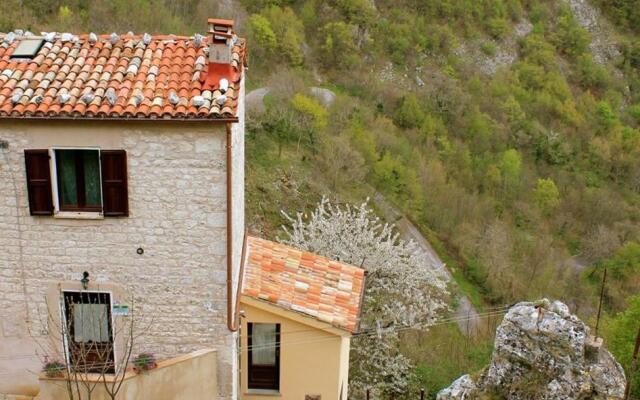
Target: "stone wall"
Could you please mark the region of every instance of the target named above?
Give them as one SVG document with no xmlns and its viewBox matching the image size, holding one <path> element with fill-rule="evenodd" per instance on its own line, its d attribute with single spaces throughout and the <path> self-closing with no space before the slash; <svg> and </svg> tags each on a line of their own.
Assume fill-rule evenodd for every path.
<svg viewBox="0 0 640 400">
<path fill-rule="evenodd" d="M 36 344 L 54 329 L 41 322 L 48 314 L 43 295 L 56 283 L 68 281 L 78 282 L 83 271 L 88 271 L 93 285 L 102 283 L 118 285 L 133 296 L 137 313 L 153 321 L 140 340 L 139 349 L 155 353 L 161 359 L 205 348 L 218 348 L 220 398 L 229 398 L 234 394 L 235 338 L 226 328 L 226 194 L 225 157 L 226 135 L 224 125 L 211 123 L 137 122 L 123 123 L 75 121 L 18 122 L 0 124 L 0 140 L 8 141 L 8 148 L 0 150 L 0 380 L 0 393 L 37 393 L 37 373 L 41 367 L 42 352 Z M 33 217 L 29 215 L 23 151 L 27 149 L 49 148 L 53 146 L 84 146 L 126 150 L 128 159 L 130 217 L 95 220 L 60 219 L 52 217 Z M 239 261 L 244 224 L 243 199 L 243 160 L 237 160 L 234 205 L 236 232 L 234 258 Z M 242 130 L 234 129 L 237 159 L 243 155 Z M 116 301 L 130 304 L 128 297 Z M 144 249 L 144 255 L 136 254 L 139 247 Z"/>
</svg>

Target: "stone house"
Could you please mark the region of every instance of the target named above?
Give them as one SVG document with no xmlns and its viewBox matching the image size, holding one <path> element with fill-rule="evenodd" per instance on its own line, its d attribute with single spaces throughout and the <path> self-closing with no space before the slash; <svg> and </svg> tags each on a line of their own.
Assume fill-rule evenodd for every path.
<svg viewBox="0 0 640 400">
<path fill-rule="evenodd" d="M 244 93 L 245 41 L 234 34 L 232 21 L 209 19 L 209 37 L 162 35 L 82 35 L 47 33 L 37 36 L 19 31 L 0 35 L 0 293 L 0 393 L 36 395 L 44 357 L 74 357 L 70 345 L 53 339 L 56 319 L 64 326 L 79 325 L 67 313 L 70 304 L 89 313 L 105 309 L 105 316 L 92 315 L 113 329 L 131 308 L 153 320 L 135 350 L 151 352 L 162 360 L 205 348 L 217 350 L 216 399 L 236 398 L 238 366 L 234 297 L 236 293 L 244 227 Z M 112 334 L 75 329 L 75 340 L 113 341 Z M 53 342 L 59 351 L 49 355 L 42 350 L 41 342 Z M 104 363 L 117 359 L 117 345 Z"/>
<path fill-rule="evenodd" d="M 236 399 L 264 395 L 284 398 L 347 399 L 349 339 L 357 329 L 365 277 L 361 269 L 244 234 L 244 74 L 247 53 L 245 41 L 234 34 L 233 20 L 208 19 L 208 36 L 142 35 L 44 33 L 38 36 L 20 31 L 0 35 L 0 301 L 0 396 L 28 396 L 43 400 L 64 398 L 65 392 L 59 378 L 41 374 L 45 361 L 85 367 L 92 375 L 98 368 L 111 374 L 124 364 L 129 340 L 116 332 L 137 316 L 147 321 L 138 327 L 133 353 L 150 352 L 161 361 L 149 375 L 125 371 L 123 389 L 117 399 Z M 267 360 L 277 353 L 278 365 L 251 361 Z M 315 373 L 301 375 L 313 358 Z M 256 340 L 271 340 L 261 353 Z M 93 399 L 109 398 L 102 392 L 95 392 Z"/>
</svg>

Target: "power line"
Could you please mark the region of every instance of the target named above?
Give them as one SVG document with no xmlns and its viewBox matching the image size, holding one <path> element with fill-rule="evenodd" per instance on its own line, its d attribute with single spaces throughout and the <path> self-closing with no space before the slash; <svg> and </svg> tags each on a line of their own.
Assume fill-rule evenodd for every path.
<svg viewBox="0 0 640 400">
<path fill-rule="evenodd" d="M 504 311 L 510 308 L 513 305 L 502 305 L 500 306 L 485 308 L 485 311 L 484 311 L 475 315 L 484 315 L 496 311 Z M 301 333 L 316 332 L 319 330 L 317 329 L 300 329 L 300 330 L 281 332 L 279 336 L 288 335 Z M 419 322 L 419 321 L 409 325 L 404 324 L 395 326 L 406 326 L 410 327 L 430 322 L 431 321 L 427 321 Z M 469 321 L 475 318 L 475 316 L 471 315 L 467 317 Z M 465 318 L 460 321 L 464 321 L 468 320 L 464 317 L 448 317 L 451 318 Z M 352 337 L 357 335 L 367 331 L 362 331 L 352 335 Z M 254 335 L 247 335 L 247 337 L 251 337 Z M 338 328 L 340 327 L 332 326 L 334 328 Z"/>
<path fill-rule="evenodd" d="M 419 330 L 464 321 L 468 319 L 479 319 L 490 318 L 494 316 L 503 315 L 505 311 L 494 311 L 492 312 L 484 313 L 470 318 L 464 317 L 458 317 L 448 318 L 430 323 L 426 322 L 421 324 L 407 325 L 400 325 L 393 327 L 384 329 L 380 331 L 374 330 L 370 330 L 355 334 L 350 337 L 353 338 L 368 337 L 376 335 L 383 335 L 396 332 L 400 332 L 410 330 Z M 274 348 L 281 348 L 287 346 L 305 344 L 310 344 L 334 340 L 338 337 L 330 337 L 328 338 L 304 340 L 272 344 L 245 346 L 239 350 L 243 352 L 251 350 L 262 350 Z"/>
</svg>

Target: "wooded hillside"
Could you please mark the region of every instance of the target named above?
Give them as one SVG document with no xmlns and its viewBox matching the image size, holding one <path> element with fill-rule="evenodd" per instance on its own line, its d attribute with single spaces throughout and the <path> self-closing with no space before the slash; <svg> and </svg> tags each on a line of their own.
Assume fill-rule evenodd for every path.
<svg viewBox="0 0 640 400">
<path fill-rule="evenodd" d="M 640 283 L 640 8 L 635 0 L 570 0 L 246 0 L 242 1 L 148 0 L 91 1 L 87 0 L 5 0 L 0 20 L 0 32 L 15 29 L 97 32 L 125 31 L 191 34 L 204 31 L 207 15 L 238 18 L 240 33 L 248 37 L 250 50 L 249 88 L 268 87 L 264 112 L 250 114 L 247 136 L 248 221 L 251 228 L 274 238 L 283 222 L 280 210 L 307 210 L 324 194 L 356 203 L 378 190 L 410 216 L 446 258 L 462 288 L 482 305 L 490 306 L 543 297 L 560 298 L 584 319 L 594 318 L 598 288 L 604 266 L 611 272 L 604 305 L 608 316 L 626 310 Z M 308 90 L 312 86 L 329 88 L 338 95 L 332 105 L 322 104 Z M 440 383 L 448 382 L 454 373 L 448 370 Z"/>
</svg>

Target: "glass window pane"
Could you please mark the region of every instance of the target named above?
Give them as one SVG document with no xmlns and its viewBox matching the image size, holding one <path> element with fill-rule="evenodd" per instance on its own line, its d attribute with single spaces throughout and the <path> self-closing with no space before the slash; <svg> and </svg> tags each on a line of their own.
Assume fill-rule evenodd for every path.
<svg viewBox="0 0 640 400">
<path fill-rule="evenodd" d="M 252 324 L 252 364 L 254 365 L 271 366 L 276 365 L 276 324 Z"/>
<path fill-rule="evenodd" d="M 98 151 L 92 150 L 84 150 L 82 155 L 84 166 L 85 196 L 87 206 L 100 206 L 101 204 L 99 158 Z"/>
<path fill-rule="evenodd" d="M 74 342 L 109 342 L 108 325 L 108 305 L 104 304 L 74 304 L 73 311 Z"/>
<path fill-rule="evenodd" d="M 57 167 L 57 171 L 59 182 L 59 195 L 62 205 L 78 205 L 77 186 L 76 166 L 74 152 L 73 150 L 56 150 Z"/>
</svg>

